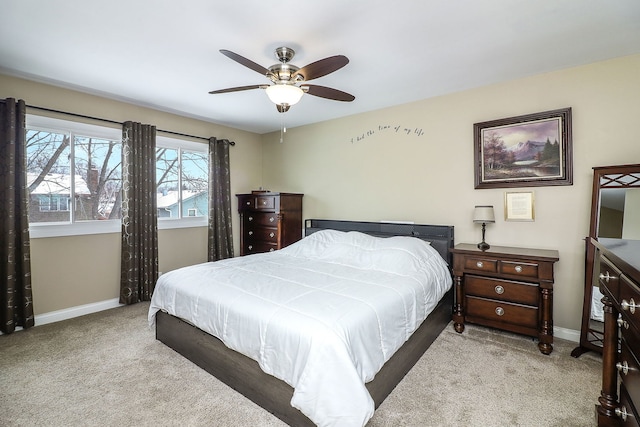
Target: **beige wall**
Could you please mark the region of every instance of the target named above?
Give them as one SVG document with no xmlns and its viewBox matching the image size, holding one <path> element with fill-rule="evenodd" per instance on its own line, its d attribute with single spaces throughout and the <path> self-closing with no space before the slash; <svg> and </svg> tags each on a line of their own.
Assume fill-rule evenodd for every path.
<svg viewBox="0 0 640 427">
<path fill-rule="evenodd" d="M 119 234 L 102 234 L 98 235 L 32 239 L 32 267 L 34 306 L 36 315 L 117 298 L 119 294 L 120 243 Z M 231 193 L 242 192 L 261 186 L 261 162 L 262 158 L 261 137 L 255 134 L 136 106 L 125 103 L 7 76 L 0 74 L 0 97 L 23 99 L 30 105 L 122 122 L 130 120 L 153 124 L 159 129 L 205 137 L 213 136 L 235 141 L 236 145 L 231 148 Z M 160 230 L 159 235 L 159 269 L 164 272 L 183 266 L 206 261 L 206 250 L 207 242 L 206 227 L 166 230 Z M 239 248 L 239 234 L 235 232 L 235 247 Z M 234 215 L 234 229 L 238 228 L 236 215 Z M 237 209 L 234 197 L 232 210 Z"/>
<path fill-rule="evenodd" d="M 288 129 L 282 144 L 279 132 L 264 135 L 263 186 L 271 190 L 304 192 L 304 217 L 358 220 L 410 220 L 418 223 L 451 224 L 455 226 L 456 242 L 478 242 L 481 238 L 480 228 L 470 221 L 475 204 L 493 204 L 498 221 L 487 228 L 487 240 L 490 244 L 555 249 L 559 250 L 554 297 L 554 322 L 557 327 L 580 330 L 584 274 L 584 238 L 588 232 L 591 195 L 592 166 L 640 163 L 640 148 L 636 123 L 640 114 L 640 54 L 618 59 L 526 78 L 308 126 Z M 535 222 L 504 222 L 504 189 L 474 190 L 473 123 L 561 108 L 572 107 L 573 127 L 573 186 L 525 187 L 535 193 Z M 320 99 L 304 99 L 300 102 L 324 103 L 331 109 L 331 102 Z M 409 134 L 393 130 L 396 125 L 409 130 Z M 417 129 L 425 134 L 412 133 Z"/>
</svg>

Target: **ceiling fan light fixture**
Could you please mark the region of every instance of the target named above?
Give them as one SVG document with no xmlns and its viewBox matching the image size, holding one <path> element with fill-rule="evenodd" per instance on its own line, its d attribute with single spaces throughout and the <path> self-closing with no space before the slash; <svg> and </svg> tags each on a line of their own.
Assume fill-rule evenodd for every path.
<svg viewBox="0 0 640 427">
<path fill-rule="evenodd" d="M 266 90 L 267 95 L 272 102 L 277 105 L 285 104 L 290 106 L 295 104 L 299 102 L 304 92 L 302 89 L 297 86 L 288 84 L 276 84 L 267 87 Z"/>
</svg>

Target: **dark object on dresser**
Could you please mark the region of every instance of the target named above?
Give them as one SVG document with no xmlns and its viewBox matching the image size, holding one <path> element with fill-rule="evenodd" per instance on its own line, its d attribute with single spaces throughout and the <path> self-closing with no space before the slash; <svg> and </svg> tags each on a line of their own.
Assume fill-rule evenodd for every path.
<svg viewBox="0 0 640 427">
<path fill-rule="evenodd" d="M 254 191 L 250 194 L 237 194 L 241 228 L 240 235 L 240 256 L 256 253 L 267 252 L 280 249 L 302 239 L 302 202 L 303 194 L 260 191 Z"/>
<path fill-rule="evenodd" d="M 464 330 L 464 322 L 479 324 L 539 338 L 538 348 L 544 354 L 550 354 L 553 349 L 553 286 L 554 280 L 553 267 L 558 258 L 558 251 L 494 246 L 487 250 L 480 250 L 475 244 L 458 244 L 452 250 L 454 261 L 453 267 L 455 296 L 453 319 L 455 330 L 461 334 Z"/>
<path fill-rule="evenodd" d="M 312 422 L 298 410 L 290 405 L 293 389 L 286 383 L 263 372 L 256 362 L 228 348 L 218 339 L 178 318 L 163 312 L 158 312 L 156 323 L 156 338 L 247 397 L 291 426 L 314 426 Z M 450 289 L 419 328 L 389 360 L 366 386 L 377 408 L 413 366 L 451 320 L 451 309 L 453 301 L 453 293 Z M 331 229 L 343 231 L 357 231 L 379 237 L 402 236 L 413 236 L 428 241 L 451 266 L 451 257 L 449 251 L 453 246 L 454 230 L 453 226 L 423 225 L 324 220 L 309 219 L 305 221 L 305 235 L 324 229 Z"/>
<path fill-rule="evenodd" d="M 602 390 L 596 408 L 598 426 L 640 426 L 637 409 L 640 402 L 640 368 L 638 360 L 640 356 L 640 240 L 607 239 L 599 238 L 590 240 L 596 249 L 594 285 L 599 286 L 603 295 L 604 313 L 603 365 Z M 617 394 L 619 384 L 620 400 Z"/>
</svg>

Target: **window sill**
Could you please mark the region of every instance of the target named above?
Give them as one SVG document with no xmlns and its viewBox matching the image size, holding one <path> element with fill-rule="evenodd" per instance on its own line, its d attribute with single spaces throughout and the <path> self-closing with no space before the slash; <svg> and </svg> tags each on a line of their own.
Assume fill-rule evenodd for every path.
<svg viewBox="0 0 640 427">
<path fill-rule="evenodd" d="M 121 221 L 92 221 L 80 222 L 72 224 L 64 223 L 30 224 L 29 231 L 31 239 L 85 235 L 117 233 L 121 233 Z M 207 218 L 199 217 L 200 218 L 176 219 L 170 219 L 158 220 L 158 230 L 198 227 L 206 227 L 208 224 Z"/>
</svg>

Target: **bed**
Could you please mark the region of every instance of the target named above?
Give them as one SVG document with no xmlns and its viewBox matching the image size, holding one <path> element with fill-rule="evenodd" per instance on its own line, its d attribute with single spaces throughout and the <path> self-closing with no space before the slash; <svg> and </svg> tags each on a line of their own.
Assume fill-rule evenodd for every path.
<svg viewBox="0 0 640 427">
<path fill-rule="evenodd" d="M 323 220 L 305 220 L 305 239 L 278 251 L 186 267 L 160 276 L 149 309 L 149 323 L 155 325 L 158 339 L 239 392 L 292 426 L 333 425 L 364 425 L 378 407 L 450 321 L 452 304 L 450 249 L 453 245 L 453 227 L 444 226 Z"/>
</svg>

